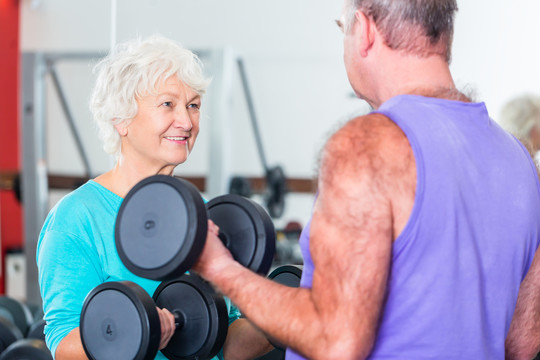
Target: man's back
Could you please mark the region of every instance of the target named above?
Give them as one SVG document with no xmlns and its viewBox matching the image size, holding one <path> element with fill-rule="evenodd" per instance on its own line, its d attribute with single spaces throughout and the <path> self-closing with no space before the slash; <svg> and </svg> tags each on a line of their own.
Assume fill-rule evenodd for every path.
<svg viewBox="0 0 540 360">
<path fill-rule="evenodd" d="M 490 120 L 483 104 L 474 104 L 414 96 L 398 96 L 385 103 L 378 111 L 393 120 L 405 133 L 413 149 L 417 171 L 417 181 L 415 203 L 408 224 L 394 243 L 391 274 L 389 278 L 388 297 L 382 316 L 379 332 L 371 358 L 429 359 L 434 358 L 459 359 L 504 359 L 504 339 L 510 323 L 520 283 L 530 265 L 540 237 L 540 194 L 534 166 L 522 146 Z"/>
</svg>

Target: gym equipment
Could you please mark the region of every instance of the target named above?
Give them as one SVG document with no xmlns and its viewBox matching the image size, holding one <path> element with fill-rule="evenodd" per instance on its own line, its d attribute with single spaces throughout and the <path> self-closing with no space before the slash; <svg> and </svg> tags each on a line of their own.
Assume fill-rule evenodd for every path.
<svg viewBox="0 0 540 360">
<path fill-rule="evenodd" d="M 255 111 L 255 108 L 252 100 L 244 64 L 242 59 L 238 57 L 237 63 L 242 82 L 244 92 L 253 128 L 255 138 L 261 162 L 265 171 L 266 189 L 263 195 L 268 212 L 272 218 L 277 218 L 281 217 L 284 211 L 285 203 L 285 196 L 288 191 L 284 172 L 281 166 L 269 167 L 265 156 Z M 251 196 L 251 186 L 248 180 L 240 176 L 232 177 L 229 187 L 230 194 L 238 194 L 244 196 Z"/>
<path fill-rule="evenodd" d="M 206 206 L 200 194 L 192 184 L 182 179 L 164 175 L 155 175 L 142 180 L 129 191 L 120 208 L 116 219 L 115 232 L 116 248 L 123 263 L 131 272 L 139 276 L 160 281 L 171 280 L 184 273 L 192 267 L 202 252 L 207 237 L 207 221 L 209 217 L 220 229 L 220 237 L 236 260 L 253 271 L 266 275 L 270 269 L 275 250 L 275 230 L 271 219 L 263 208 L 252 200 L 236 195 L 224 195 L 211 200 Z"/>
<path fill-rule="evenodd" d="M 168 359 L 210 359 L 220 351 L 226 338 L 228 327 L 228 314 L 224 298 L 216 294 L 212 287 L 196 274 L 185 274 L 176 279 L 159 285 L 152 298 L 137 284 L 127 281 L 103 283 L 91 291 L 86 298 L 83 305 L 80 322 L 81 339 L 87 356 L 91 359 L 153 359 L 157 353 L 161 336 L 160 322 L 156 307 L 167 308 L 175 317 L 177 329 L 167 346 L 161 351 Z"/>
<path fill-rule="evenodd" d="M 31 312 L 27 305 L 13 298 L 6 296 L 0 296 L 0 317 L 6 319 L 16 326 L 20 330 L 21 334 L 26 335 L 27 332 L 33 321 L 33 317 Z"/>
<path fill-rule="evenodd" d="M 43 340 L 33 339 L 22 339 L 13 343 L 6 349 L 2 352 L 0 356 L 0 360 L 52 360 L 53 358 L 50 351 Z"/>
<path fill-rule="evenodd" d="M 26 334 L 26 338 L 31 339 L 37 339 L 45 341 L 44 328 L 47 322 L 43 319 L 39 319 L 32 324 L 28 330 L 28 333 Z"/>
<path fill-rule="evenodd" d="M 135 360 L 151 358 L 151 352 L 156 353 L 160 339 L 160 319 L 154 304 L 150 297 L 139 285 L 127 282 L 107 282 L 100 285 L 91 291 L 85 299 L 81 313 L 80 324 L 81 338 L 85 352 L 90 359 L 104 359 L 108 358 L 121 359 L 131 359 Z"/>
<path fill-rule="evenodd" d="M 17 327 L 10 321 L 4 318 L 0 317 L 0 353 L 6 349 L 13 343 L 19 340 L 23 339 L 23 335 L 18 327 Z"/>
<path fill-rule="evenodd" d="M 278 283 L 291 287 L 299 287 L 302 274 L 303 266 L 299 265 L 288 264 L 284 265 L 278 267 L 271 272 L 267 277 Z"/>
<path fill-rule="evenodd" d="M 7 296 L 0 296 L 0 353 L 4 352 L 12 344 L 24 338 L 32 322 L 32 316 L 28 307 L 23 303 Z"/>
<path fill-rule="evenodd" d="M 44 341 L 43 329 L 46 322 L 42 319 L 33 323 L 34 318 L 28 305 L 13 298 L 6 296 L 0 296 L 0 359 L 5 360 L 52 360 L 51 354 Z M 26 334 L 27 339 L 23 338 Z"/>
<path fill-rule="evenodd" d="M 288 265 L 283 265 L 276 268 L 268 275 L 268 278 L 276 282 L 287 286 L 294 287 L 299 287 L 303 268 L 304 267 L 300 265 L 286 264 Z M 268 337 L 269 342 L 276 348 L 264 356 L 258 358 L 257 360 L 278 360 L 284 359 L 285 353 L 285 346 L 281 344 L 273 338 Z"/>
<path fill-rule="evenodd" d="M 198 276 L 185 274 L 178 279 L 162 283 L 156 290 L 153 297 L 157 307 L 169 309 L 175 316 L 177 320 L 177 329 L 167 346 L 161 351 L 168 359 L 210 359 L 216 355 L 223 346 L 227 335 L 228 327 L 228 313 L 224 298 L 218 295 L 211 286 Z"/>
</svg>

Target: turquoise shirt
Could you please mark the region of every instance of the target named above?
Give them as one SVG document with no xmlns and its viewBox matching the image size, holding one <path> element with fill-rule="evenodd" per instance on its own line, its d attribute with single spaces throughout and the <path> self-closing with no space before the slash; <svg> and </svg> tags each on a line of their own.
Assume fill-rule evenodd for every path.
<svg viewBox="0 0 540 360">
<path fill-rule="evenodd" d="M 137 283 L 152 295 L 160 282 L 139 277 L 131 273 L 121 261 L 116 250 L 114 234 L 116 216 L 123 199 L 97 183 L 91 180 L 61 199 L 50 212 L 44 223 L 37 245 L 38 278 L 43 304 L 44 318 L 47 323 L 44 330 L 47 345 L 54 357 L 58 344 L 68 333 L 79 326 L 80 314 L 85 297 L 90 291 L 103 282 L 128 280 Z M 225 298 L 229 314 L 229 324 L 240 317 L 239 311 Z M 166 359 L 159 351 L 156 359 Z M 222 359 L 222 352 L 213 359 Z"/>
</svg>

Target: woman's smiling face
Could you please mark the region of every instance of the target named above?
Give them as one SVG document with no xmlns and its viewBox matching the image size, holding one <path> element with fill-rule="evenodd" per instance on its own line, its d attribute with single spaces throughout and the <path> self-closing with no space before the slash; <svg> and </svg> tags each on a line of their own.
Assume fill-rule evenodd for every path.
<svg viewBox="0 0 540 360">
<path fill-rule="evenodd" d="M 147 94 L 137 99 L 138 110 L 137 114 L 127 126 L 119 125 L 118 130 L 122 138 L 122 154 L 124 161 L 134 162 L 136 166 L 150 170 L 155 169 L 159 170 L 170 166 L 174 167 L 185 162 L 195 143 L 199 130 L 201 98 L 199 94 L 183 83 L 175 76 L 159 82 L 155 94 Z"/>
</svg>

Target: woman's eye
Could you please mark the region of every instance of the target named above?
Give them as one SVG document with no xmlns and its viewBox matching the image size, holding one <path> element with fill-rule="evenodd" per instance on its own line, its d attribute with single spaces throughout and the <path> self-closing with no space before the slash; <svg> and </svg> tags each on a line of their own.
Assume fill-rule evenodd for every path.
<svg viewBox="0 0 540 360">
<path fill-rule="evenodd" d="M 173 105 L 174 104 L 170 101 L 169 101 L 162 103 L 162 105 L 168 107 L 172 107 Z"/>
<path fill-rule="evenodd" d="M 199 109 L 200 107 L 200 105 L 196 103 L 192 103 L 188 105 L 188 109 L 189 108 Z"/>
</svg>

